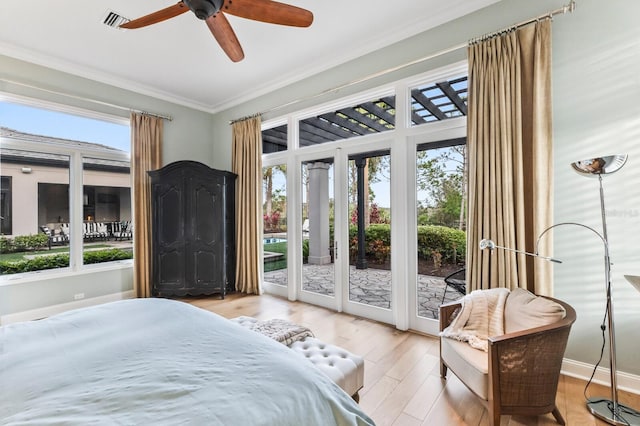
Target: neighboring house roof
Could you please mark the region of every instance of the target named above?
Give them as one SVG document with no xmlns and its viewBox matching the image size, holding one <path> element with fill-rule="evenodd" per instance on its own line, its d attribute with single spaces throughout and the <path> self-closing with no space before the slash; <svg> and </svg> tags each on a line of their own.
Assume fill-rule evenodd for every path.
<svg viewBox="0 0 640 426">
<path fill-rule="evenodd" d="M 62 147 L 67 147 L 70 149 L 77 149 L 88 148 L 102 150 L 113 153 L 118 152 L 124 153 L 124 151 L 105 145 L 95 143 L 79 141 L 35 134 L 27 133 L 0 126 L 0 136 L 5 137 L 9 137 L 25 141 L 51 144 Z"/>
<path fill-rule="evenodd" d="M 91 149 L 93 156 L 82 159 L 86 168 L 128 173 L 130 164 L 128 161 L 122 161 L 99 158 L 101 152 L 113 154 L 114 153 L 122 153 L 126 154 L 126 152 L 115 148 L 100 144 L 66 139 L 34 134 L 26 133 L 4 127 L 0 127 L 0 137 L 6 137 L 27 142 L 45 143 L 49 145 L 53 145 L 71 150 L 84 149 Z M 69 167 L 69 158 L 67 155 L 30 151 L 26 145 L 24 150 L 14 149 L 10 149 L 0 146 L 0 157 L 2 162 L 7 162 L 50 166 L 55 167 Z"/>
</svg>

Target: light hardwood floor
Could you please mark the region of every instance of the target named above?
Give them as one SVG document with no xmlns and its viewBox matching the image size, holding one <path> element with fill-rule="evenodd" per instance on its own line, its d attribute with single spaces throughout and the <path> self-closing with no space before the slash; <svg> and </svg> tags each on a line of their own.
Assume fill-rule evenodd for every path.
<svg viewBox="0 0 640 426">
<path fill-rule="evenodd" d="M 309 327 L 319 339 L 335 344 L 364 357 L 365 361 L 365 374 L 364 387 L 360 392 L 360 404 L 378 425 L 406 426 L 489 425 L 488 414 L 482 403 L 451 372 L 445 382 L 439 376 L 439 348 L 437 339 L 410 332 L 404 332 L 387 325 L 299 302 L 291 302 L 285 299 L 269 295 L 255 296 L 245 296 L 234 294 L 223 300 L 215 298 L 186 298 L 182 300 L 229 318 L 244 315 L 260 319 L 281 318 Z M 583 392 L 585 381 L 561 375 L 556 404 L 569 426 L 607 425 L 588 412 L 585 406 Z M 502 416 L 501 425 L 557 425 L 552 416 L 548 415 L 537 417 Z M 640 408 L 640 396 L 620 391 L 620 401 L 636 409 Z M 608 389 L 593 384 L 589 389 L 592 396 L 609 396 Z"/>
</svg>

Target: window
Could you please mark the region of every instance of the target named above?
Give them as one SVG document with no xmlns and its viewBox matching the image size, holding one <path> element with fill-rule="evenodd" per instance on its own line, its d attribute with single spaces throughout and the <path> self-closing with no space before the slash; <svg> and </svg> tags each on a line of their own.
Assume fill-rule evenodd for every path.
<svg viewBox="0 0 640 426">
<path fill-rule="evenodd" d="M 12 178 L 9 176 L 1 176 L 0 185 L 0 235 L 8 235 L 12 234 L 12 209 L 11 205 L 12 199 Z"/>
<path fill-rule="evenodd" d="M 46 269 L 68 268 L 77 269 L 82 265 L 127 259 L 132 257 L 130 160 L 129 156 L 130 132 L 127 120 L 108 117 L 86 117 L 57 111 L 7 102 L 0 102 L 0 165 L 2 169 L 2 243 L 0 247 L 0 276 Z M 73 259 L 73 244 L 83 244 Z"/>
<path fill-rule="evenodd" d="M 263 154 L 273 153 L 287 150 L 287 124 L 275 127 L 262 131 L 262 136 Z"/>
<path fill-rule="evenodd" d="M 303 147 L 362 136 L 390 131 L 395 129 L 395 95 L 381 97 L 355 105 L 301 120 L 299 124 L 299 146 Z"/>
<path fill-rule="evenodd" d="M 433 83 L 427 83 L 411 89 L 411 125 L 415 126 L 431 122 L 444 120 L 462 116 L 466 116 L 467 88 L 467 75 L 460 77 Z"/>
</svg>

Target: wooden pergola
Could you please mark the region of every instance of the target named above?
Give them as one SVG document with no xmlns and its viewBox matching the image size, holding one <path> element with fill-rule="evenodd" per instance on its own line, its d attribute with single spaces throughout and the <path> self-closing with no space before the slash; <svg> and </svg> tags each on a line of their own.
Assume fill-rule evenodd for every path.
<svg viewBox="0 0 640 426">
<path fill-rule="evenodd" d="M 395 129 L 396 96 L 387 96 L 374 100 L 301 120 L 299 124 L 299 145 L 303 147 L 360 136 L 388 131 Z M 421 86 L 411 90 L 411 119 L 412 125 L 418 125 L 430 122 L 444 120 L 455 117 L 466 116 L 467 112 L 466 100 L 467 96 L 467 76 L 454 79 Z M 264 153 L 280 152 L 287 149 L 287 126 L 283 125 L 262 132 Z"/>
</svg>

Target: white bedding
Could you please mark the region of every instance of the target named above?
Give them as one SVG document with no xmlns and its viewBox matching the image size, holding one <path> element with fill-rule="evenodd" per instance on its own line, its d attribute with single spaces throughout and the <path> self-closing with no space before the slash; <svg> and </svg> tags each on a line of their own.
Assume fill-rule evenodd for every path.
<svg viewBox="0 0 640 426">
<path fill-rule="evenodd" d="M 0 326 L 0 425 L 38 424 L 197 425 L 289 425 L 293 426 L 372 425 L 372 421 L 353 400 L 319 370 L 298 354 L 283 345 L 212 313 L 181 302 L 164 299 L 131 299 L 63 313 L 44 320 Z"/>
</svg>

